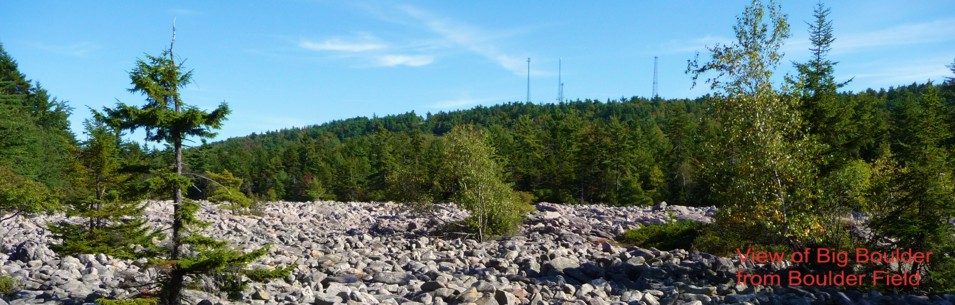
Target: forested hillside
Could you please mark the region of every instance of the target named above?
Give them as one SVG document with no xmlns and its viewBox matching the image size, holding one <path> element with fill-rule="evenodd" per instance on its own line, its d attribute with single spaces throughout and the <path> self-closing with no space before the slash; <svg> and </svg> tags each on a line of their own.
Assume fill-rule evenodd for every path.
<svg viewBox="0 0 955 305">
<path fill-rule="evenodd" d="M 414 113 L 373 118 L 355 118 L 314 126 L 276 131 L 209 144 L 188 150 L 189 166 L 196 172 L 228 170 L 243 180 L 242 191 L 263 199 L 369 201 L 410 200 L 442 196 L 435 173 L 443 145 L 442 135 L 458 124 L 472 124 L 489 135 L 515 189 L 532 194 L 539 201 L 567 203 L 605 203 L 619 205 L 647 204 L 660 201 L 692 205 L 721 205 L 709 186 L 722 180 L 718 173 L 708 172 L 707 164 L 717 161 L 714 152 L 726 149 L 721 127 L 711 115 L 713 98 L 656 100 L 634 97 L 607 101 L 581 100 L 557 104 L 514 103 L 420 116 Z M 837 94 L 827 112 L 816 114 L 817 137 L 829 143 L 817 157 L 835 160 L 828 167 L 837 168 L 856 160 L 871 163 L 888 152 L 893 143 L 898 146 L 900 134 L 890 133 L 906 103 L 927 95 L 946 96 L 947 116 L 951 121 L 952 85 L 914 84 L 885 90 Z"/>
<path fill-rule="evenodd" d="M 16 61 L 7 54 L 0 44 L 0 204 L 0 214 L 11 212 L 28 212 L 41 210 L 54 206 L 62 194 L 70 192 L 74 168 L 73 157 L 76 141 L 68 126 L 68 119 L 71 109 L 65 101 L 60 101 L 50 95 L 39 83 L 30 80 L 18 70 Z"/>
</svg>

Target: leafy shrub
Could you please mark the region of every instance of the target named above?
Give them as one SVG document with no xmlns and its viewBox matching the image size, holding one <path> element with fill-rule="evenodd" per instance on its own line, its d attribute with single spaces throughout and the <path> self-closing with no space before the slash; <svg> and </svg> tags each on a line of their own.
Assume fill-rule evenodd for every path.
<svg viewBox="0 0 955 305">
<path fill-rule="evenodd" d="M 116 300 L 101 298 L 96 301 L 97 304 L 102 305 L 157 305 L 158 303 L 157 299 L 153 298 L 136 298 L 128 300 Z"/>
<path fill-rule="evenodd" d="M 290 265 L 285 268 L 276 268 L 268 269 L 262 268 L 237 270 L 233 269 L 213 272 L 211 275 L 219 290 L 227 293 L 229 299 L 236 301 L 241 300 L 243 291 L 247 289 L 249 281 L 260 282 L 265 282 L 274 279 L 279 279 L 287 277 L 296 266 Z M 207 291 L 211 293 L 216 291 Z"/>
<path fill-rule="evenodd" d="M 634 245 L 647 248 L 651 247 L 666 251 L 677 249 L 692 249 L 696 240 L 702 234 L 705 224 L 689 221 L 679 221 L 657 225 L 650 225 L 634 230 L 628 230 L 617 239 L 621 242 L 628 245 Z"/>
<path fill-rule="evenodd" d="M 495 149 L 489 145 L 485 136 L 469 125 L 455 127 L 446 137 L 446 145 L 442 167 L 444 176 L 443 180 L 452 201 L 471 212 L 471 216 L 464 220 L 462 224 L 467 231 L 476 233 L 481 241 L 491 237 L 511 234 L 517 232 L 527 213 L 531 208 L 526 202 L 527 198 L 513 191 L 512 187 L 503 180 L 501 167 L 494 161 Z"/>
<path fill-rule="evenodd" d="M 788 252 L 792 251 L 792 246 L 778 243 L 759 243 L 755 242 L 751 239 L 746 239 L 742 234 L 735 234 L 724 229 L 717 229 L 717 225 L 706 225 L 701 231 L 700 235 L 696 238 L 693 244 L 695 248 L 700 251 L 722 256 L 732 257 L 738 255 L 736 252 L 738 248 L 744 251 L 747 248 L 752 248 L 756 251 L 783 252 Z"/>
<path fill-rule="evenodd" d="M 9 276 L 0 276 L 0 296 L 9 295 L 16 292 L 20 290 L 20 283 L 15 279 Z"/>
<path fill-rule="evenodd" d="M 212 202 L 226 202 L 230 203 L 227 207 L 234 210 L 246 208 L 250 208 L 254 202 L 242 193 L 239 189 L 243 182 L 242 178 L 237 178 L 229 170 L 224 170 L 220 173 L 206 172 L 206 174 L 212 182 L 209 186 L 210 187 L 208 200 Z"/>
</svg>

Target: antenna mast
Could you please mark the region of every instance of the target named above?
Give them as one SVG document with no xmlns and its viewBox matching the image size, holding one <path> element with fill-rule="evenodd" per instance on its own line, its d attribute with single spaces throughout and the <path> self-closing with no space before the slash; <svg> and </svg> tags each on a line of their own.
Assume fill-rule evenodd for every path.
<svg viewBox="0 0 955 305">
<path fill-rule="evenodd" d="M 531 59 L 529 56 L 527 59 L 527 93 L 526 102 L 529 103 L 530 103 L 530 65 Z"/>
<path fill-rule="evenodd" d="M 559 72 L 558 77 L 559 75 L 558 82 L 558 103 L 562 103 L 563 101 L 563 88 L 564 84 L 561 77 L 562 76 L 561 71 L 562 73 L 562 58 L 559 58 Z"/>
<path fill-rule="evenodd" d="M 657 98 L 659 97 L 658 92 L 658 57 L 654 56 L 653 84 L 652 93 L 652 98 L 656 99 Z"/>
</svg>

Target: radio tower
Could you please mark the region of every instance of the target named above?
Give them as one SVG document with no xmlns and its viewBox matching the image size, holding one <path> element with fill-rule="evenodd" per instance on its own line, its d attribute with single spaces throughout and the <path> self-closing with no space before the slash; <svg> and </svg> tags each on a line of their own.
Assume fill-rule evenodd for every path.
<svg viewBox="0 0 955 305">
<path fill-rule="evenodd" d="M 652 98 L 655 99 L 659 97 L 658 92 L 658 57 L 654 55 L 654 64 L 653 77 Z"/>
<path fill-rule="evenodd" d="M 562 60 L 563 59 L 559 58 L 559 65 L 558 92 L 558 103 L 562 103 L 563 101 L 563 87 L 564 85 L 562 81 L 561 74 L 562 64 Z"/>
</svg>

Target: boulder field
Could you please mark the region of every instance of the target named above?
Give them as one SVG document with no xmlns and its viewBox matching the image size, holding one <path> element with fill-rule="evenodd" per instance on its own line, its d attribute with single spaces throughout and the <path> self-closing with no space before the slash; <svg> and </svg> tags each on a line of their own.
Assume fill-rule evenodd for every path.
<svg viewBox="0 0 955 305">
<path fill-rule="evenodd" d="M 617 207 L 539 203 L 517 235 L 479 243 L 471 236 L 443 232 L 442 227 L 469 214 L 451 205 L 436 205 L 432 213 L 411 213 L 396 203 L 276 202 L 265 204 L 259 216 L 238 215 L 205 202 L 199 218 L 212 222 L 206 234 L 231 241 L 237 248 L 252 249 L 271 243 L 271 252 L 254 263 L 253 267 L 294 267 L 290 276 L 264 283 L 252 283 L 239 300 L 230 300 L 224 293 L 211 289 L 210 278 L 198 278 L 184 296 L 187 304 L 484 304 L 650 304 L 953 304 L 955 296 L 884 295 L 874 290 L 863 292 L 822 287 L 749 286 L 736 283 L 738 272 L 776 271 L 791 267 L 786 262 L 762 264 L 742 263 L 738 259 L 682 250 L 665 251 L 621 246 L 612 239 L 628 229 L 680 220 L 710 222 L 717 209 L 659 204 L 652 207 Z M 123 260 L 101 255 L 58 256 L 47 247 L 53 241 L 45 229 L 46 222 L 64 220 L 62 215 L 19 217 L 0 223 L 0 275 L 10 276 L 20 282 L 20 291 L 0 298 L 0 305 L 37 304 L 92 304 L 98 298 L 131 298 L 147 292 L 159 274 L 142 260 Z M 150 202 L 145 213 L 155 227 L 168 226 L 171 202 Z"/>
</svg>

